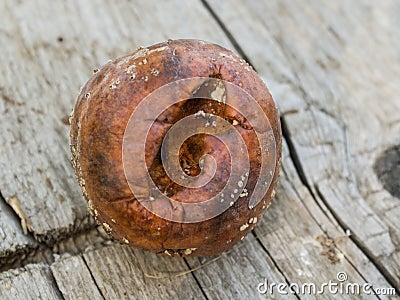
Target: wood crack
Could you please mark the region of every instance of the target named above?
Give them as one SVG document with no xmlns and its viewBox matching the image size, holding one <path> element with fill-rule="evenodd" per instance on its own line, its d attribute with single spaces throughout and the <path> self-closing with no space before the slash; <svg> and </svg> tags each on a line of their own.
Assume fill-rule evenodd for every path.
<svg viewBox="0 0 400 300">
<path fill-rule="evenodd" d="M 392 275 L 379 260 L 376 259 L 368 248 L 364 245 L 362 241 L 358 239 L 356 235 L 351 235 L 350 238 L 370 261 L 379 271 L 382 275 L 389 283 L 393 287 L 395 288 L 397 293 L 400 293 L 400 286 L 396 279 Z M 315 188 L 318 195 L 332 215 L 333 215 L 340 226 L 344 232 L 348 228 L 339 217 L 331 208 L 326 200 L 324 196 L 319 189 L 318 185 L 315 185 Z"/>
<path fill-rule="evenodd" d="M 288 287 L 289 286 L 291 285 L 291 283 L 287 277 L 284 272 L 280 267 L 271 254 L 264 245 L 261 241 L 257 235 L 253 230 L 252 233 L 252 234 L 255 238 L 257 242 L 263 250 L 266 253 L 273 263 L 274 267 L 277 269 L 284 279 Z M 297 299 L 301 299 L 299 295 L 297 293 L 293 293 L 293 294 Z"/>
<path fill-rule="evenodd" d="M 201 292 L 205 299 L 208 300 L 210 299 L 207 295 L 203 288 L 194 271 L 192 272 L 191 273 L 191 274 L 197 284 L 198 285 Z M 191 270 L 191 267 L 186 258 L 183 258 L 184 261 L 189 270 Z"/>
<path fill-rule="evenodd" d="M 59 241 L 51 246 L 43 242 L 36 242 L 37 246 L 26 251 L 22 254 L 18 252 L 14 256 L 9 256 L 3 265 L 0 265 L 0 272 L 4 272 L 12 269 L 24 267 L 30 264 L 36 264 L 40 263 L 51 264 L 55 261 L 55 256 L 70 254 L 71 255 L 77 255 L 89 247 L 100 247 L 105 245 L 110 242 L 110 239 L 100 226 L 96 228 L 91 228 L 84 231 L 76 233 L 75 235 Z"/>
<path fill-rule="evenodd" d="M 51 270 L 49 266 L 48 267 L 49 275 L 50 279 L 53 284 L 53 286 L 60 297 L 61 299 L 65 299 L 65 298 L 61 290 L 60 289 L 52 271 Z"/>
<path fill-rule="evenodd" d="M 295 192 L 297 196 L 301 201 L 303 205 L 303 206 L 307 211 L 314 221 L 329 240 L 333 241 L 333 247 L 338 251 L 343 254 L 344 258 L 354 269 L 362 279 L 366 282 L 368 282 L 368 279 L 359 271 L 357 267 L 348 256 L 345 252 L 341 251 L 335 242 L 337 238 L 332 237 L 328 232 L 328 230 L 324 228 L 323 227 L 319 221 L 310 210 L 309 208 L 303 200 L 297 189 L 295 187 L 292 181 L 286 172 L 286 171 L 283 165 L 282 167 L 282 171 L 285 175 L 294 192 Z M 325 214 L 321 207 L 320 209 L 334 226 L 335 224 L 329 217 L 329 215 Z M 318 205 L 318 203 L 314 197 L 310 194 L 313 198 L 314 202 Z M 290 156 L 292 163 L 294 159 Z M 376 298 L 380 299 L 378 296 Z M 284 139 L 287 140 L 287 137 Z M 303 186 L 305 186 L 303 182 Z M 297 173 L 298 175 L 298 170 Z"/>
<path fill-rule="evenodd" d="M 35 240 L 32 233 L 28 232 L 25 234 L 22 233 L 21 227 L 16 228 L 17 232 L 13 233 L 12 232 L 13 238 L 8 242 L 12 243 L 10 249 L 1 250 L 0 255 L 0 270 L 3 269 L 3 266 L 7 265 L 11 262 L 13 262 L 37 249 L 39 245 Z M 2 224 L 5 226 L 10 226 L 12 222 L 19 225 L 17 226 L 21 226 L 21 221 L 19 217 L 12 207 L 9 205 L 0 192 L 0 211 L 6 219 L 3 221 L 9 224 Z M 7 237 L 11 232 L 3 232 L 4 236 L 0 237 L 3 239 L 2 243 L 6 243 Z M 3 230 L 1 222 L 0 223 L 0 230 Z M 2 212 L 1 206 L 4 206 Z M 11 218 L 11 220 L 6 220 L 9 219 Z"/>
<path fill-rule="evenodd" d="M 84 263 L 90 274 L 92 280 L 99 292 L 102 298 L 102 299 L 106 299 L 95 278 L 93 274 L 92 273 L 92 272 L 84 255 L 81 256 L 81 257 Z"/>
<path fill-rule="evenodd" d="M 254 70 L 256 70 L 253 66 L 249 58 L 245 53 L 241 46 L 240 45 L 219 17 L 211 7 L 206 0 L 200 0 L 206 9 L 222 30 L 234 47 L 235 49 L 238 53 L 249 65 L 253 67 Z"/>
</svg>

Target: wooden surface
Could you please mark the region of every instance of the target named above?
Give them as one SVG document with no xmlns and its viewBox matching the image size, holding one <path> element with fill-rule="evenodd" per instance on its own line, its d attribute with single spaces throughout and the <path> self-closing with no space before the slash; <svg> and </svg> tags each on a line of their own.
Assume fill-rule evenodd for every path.
<svg viewBox="0 0 400 300">
<path fill-rule="evenodd" d="M 9 1 L 0 1 L 0 204 L 0 299 L 224 299 L 267 298 L 256 290 L 266 277 L 271 282 L 301 283 L 312 282 L 318 285 L 336 279 L 337 272 L 346 272 L 349 282 L 370 283 L 375 287 L 400 289 L 400 30 L 400 3 L 395 0 L 381 1 L 277 1 L 214 0 L 198 1 Z M 68 117 L 80 88 L 95 69 L 111 59 L 131 52 L 139 45 L 149 45 L 170 38 L 197 38 L 217 43 L 233 50 L 250 62 L 268 85 L 280 110 L 284 134 L 283 165 L 276 198 L 254 231 L 231 250 L 217 257 L 204 258 L 172 259 L 112 243 L 88 215 L 86 205 L 73 175 L 68 144 Z M 284 298 L 312 299 L 318 296 L 295 294 Z M 369 299 L 384 299 L 388 296 L 363 296 Z M 333 299 L 334 295 L 324 294 L 317 298 Z M 350 300 L 361 296 L 349 295 Z"/>
</svg>

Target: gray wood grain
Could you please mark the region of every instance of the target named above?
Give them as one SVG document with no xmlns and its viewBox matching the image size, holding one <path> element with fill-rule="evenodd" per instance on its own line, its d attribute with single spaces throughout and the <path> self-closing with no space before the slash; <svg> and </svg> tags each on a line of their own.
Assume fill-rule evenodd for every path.
<svg viewBox="0 0 400 300">
<path fill-rule="evenodd" d="M 270 222 L 275 222 L 275 209 L 280 209 L 280 205 L 286 207 L 290 207 L 290 211 L 294 211 L 297 216 L 287 215 L 288 211 L 283 211 L 285 223 L 294 223 L 290 227 L 296 230 L 298 239 L 303 240 L 302 244 L 308 244 L 309 241 L 314 246 L 318 244 L 321 249 L 320 256 L 324 256 L 329 262 L 325 271 L 323 266 L 312 266 L 310 271 L 311 277 L 316 278 L 325 277 L 330 272 L 347 272 L 343 267 L 343 261 L 347 266 L 347 261 L 361 277 L 364 281 L 372 284 L 376 287 L 391 287 L 391 286 L 380 271 L 351 238 L 351 232 L 344 231 L 330 215 L 325 214 L 323 210 L 319 208 L 314 198 L 309 191 L 301 181 L 292 159 L 289 155 L 287 144 L 283 144 L 283 160 L 282 175 L 279 188 L 277 192 L 278 198 L 278 203 L 286 202 L 286 204 L 278 204 L 271 206 L 271 211 L 256 230 L 257 234 L 264 231 L 269 232 L 269 226 Z M 309 232 L 308 228 L 314 226 L 317 224 L 322 232 L 316 236 L 315 234 L 307 237 L 305 233 Z M 268 235 L 261 239 L 265 247 L 269 247 Z M 288 257 L 287 271 L 292 272 L 291 259 Z M 307 251 L 306 254 L 312 256 L 306 260 L 314 260 L 314 255 Z M 299 228 L 299 226 L 305 226 L 306 230 Z M 329 275 L 335 277 L 338 273 Z M 304 267 L 301 263 L 300 270 Z M 280 234 L 287 234 L 285 231 Z M 301 279 L 301 276 L 295 278 Z"/>
<path fill-rule="evenodd" d="M 270 283 L 292 283 L 300 285 L 304 283 L 313 283 L 318 287 L 331 280 L 336 282 L 338 272 L 346 272 L 349 282 L 363 283 L 370 282 L 377 287 L 392 287 L 382 275 L 341 229 L 334 226 L 331 221 L 325 220 L 325 228 L 321 228 L 319 222 L 308 210 L 303 199 L 312 197 L 299 179 L 288 152 L 285 142 L 283 148 L 283 166 L 276 197 L 254 231 L 263 246 L 262 248 L 255 237 L 250 234 L 239 244 L 209 265 L 207 263 L 216 258 L 187 258 L 192 270 L 201 265 L 205 267 L 194 272 L 208 298 L 215 299 L 240 299 L 246 296 L 257 299 L 267 297 L 257 291 L 257 285 L 265 279 Z M 327 292 L 317 297 L 320 299 L 331 299 L 335 296 Z M 299 295 L 301 299 L 315 299 L 312 295 Z M 359 299 L 359 295 L 349 295 L 348 299 Z M 375 299 L 378 297 L 364 295 L 366 299 Z M 315 202 L 313 202 L 315 212 L 319 210 Z M 280 297 L 275 289 L 275 297 Z M 288 294 L 293 297 L 297 295 Z"/>
<path fill-rule="evenodd" d="M 258 285 L 265 282 L 266 279 L 269 283 L 286 283 L 286 279 L 276 266 L 271 258 L 258 243 L 255 237 L 250 234 L 234 248 L 218 256 L 206 258 L 194 258 L 188 257 L 187 260 L 191 268 L 195 270 L 193 274 L 198 280 L 202 288 L 208 299 L 251 299 L 280 298 L 276 292 L 272 295 L 260 293 L 258 290 Z M 285 298 L 290 299 L 296 299 L 296 295 L 290 294 Z"/>
<path fill-rule="evenodd" d="M 27 253 L 37 247 L 37 244 L 31 236 L 24 235 L 21 229 L 20 221 L 9 206 L 5 203 L 4 199 L 0 195 L 0 268 L 1 270 L 3 265 L 10 264 L 14 260 L 19 259 Z"/>
<path fill-rule="evenodd" d="M 111 243 L 110 237 L 106 234 L 101 226 L 98 226 L 90 231 L 81 232 L 70 237 L 59 241 L 51 246 L 44 243 L 39 244 L 36 248 L 32 249 L 21 254 L 17 252 L 14 256 L 9 255 L 4 258 L 5 261 L 3 265 L 0 265 L 0 272 L 6 271 L 10 269 L 14 269 L 28 265 L 42 263 L 51 264 L 61 256 L 68 255 L 77 255 L 90 249 L 95 249 Z"/>
<path fill-rule="evenodd" d="M 1 1 L 0 42 L 2 53 L 0 57 L 0 190 L 9 205 L 0 200 L 0 262 L 7 261 L 5 268 L 13 267 L 12 258 L 24 253 L 36 254 L 22 262 L 46 262 L 0 273 L 0 299 L 66 298 L 221 299 L 267 298 L 257 292 L 257 285 L 264 279 L 279 283 L 312 282 L 318 284 L 335 279 L 338 272 L 346 272 L 350 281 L 370 283 L 377 287 L 400 286 L 400 210 L 399 199 L 379 181 L 374 171 L 374 164 L 384 150 L 399 142 L 400 120 L 398 99 L 400 67 L 399 20 L 395 14 L 400 8 L 397 2 L 389 0 L 380 5 L 364 1 L 321 3 L 317 1 L 208 1 L 222 25 L 222 29 L 200 1 L 85 1 Z M 233 44 L 223 30 L 229 31 L 267 83 L 279 105 L 291 153 L 285 144 L 283 170 L 276 198 L 255 231 L 234 248 L 220 257 L 181 260 L 161 256 L 115 244 L 109 245 L 97 233 L 77 234 L 79 230 L 93 226 L 69 162 L 67 119 L 80 88 L 91 75 L 91 71 L 112 58 L 131 52 L 139 45 L 146 45 L 172 38 L 198 38 L 212 41 L 232 49 Z M 38 249 L 29 232 L 41 243 Z M 351 237 L 344 236 L 346 229 L 350 229 Z M 303 299 L 311 298 L 306 295 L 296 295 Z M 70 234 L 75 237 L 61 241 Z M 189 266 L 196 270 L 188 274 Z"/>
<path fill-rule="evenodd" d="M 188 267 L 181 258 L 172 258 L 151 253 L 121 245 L 113 245 L 92 251 L 85 252 L 83 256 L 90 271 L 97 285 L 106 299 L 205 299 L 201 290 L 191 274 L 178 277 L 174 275 L 187 271 Z M 151 278 L 151 276 L 155 276 L 160 278 Z"/>
<path fill-rule="evenodd" d="M 62 298 L 52 276 L 48 266 L 41 264 L 36 265 L 29 265 L 22 269 L 11 270 L 11 271 L 0 273 L 0 299 L 15 300 L 46 299 L 62 299 Z"/>
<path fill-rule="evenodd" d="M 51 265 L 51 269 L 61 293 L 64 299 L 101 299 L 103 298 L 92 277 L 82 257 L 78 255 L 78 256 L 69 257 L 60 259 Z"/>
<path fill-rule="evenodd" d="M 302 184 L 294 168 L 286 143 L 282 146 L 284 156 L 281 176 L 275 201 L 271 205 L 266 215 L 255 229 L 255 233 L 283 273 L 289 282 L 300 284 L 307 282 L 313 283 L 318 287 L 330 280 L 336 281 L 339 273 L 344 272 L 348 276 L 347 283 L 370 283 L 377 287 L 391 288 L 391 286 L 379 271 L 339 227 L 334 226 L 332 222 L 326 219 L 322 228 L 319 222 L 323 217 L 317 217 L 310 213 L 310 208 L 315 212 L 319 210 L 308 191 Z M 327 292 L 317 297 L 321 299 L 331 299 L 336 296 Z M 311 207 L 304 204 L 307 198 L 314 203 Z M 315 297 L 308 295 L 300 295 L 302 299 L 312 299 Z M 348 295 L 348 299 L 359 299 L 360 295 Z M 374 295 L 366 299 L 377 299 Z M 344 296 L 340 295 L 338 299 Z"/>
<path fill-rule="evenodd" d="M 375 174 L 373 166 L 379 155 L 386 149 L 399 142 L 400 120 L 399 81 L 400 76 L 399 42 L 399 19 L 394 12 L 399 10 L 399 3 L 395 1 L 385 1 L 384 5 L 364 1 L 354 2 L 340 1 L 322 5 L 317 1 L 236 1 L 209 1 L 210 5 L 257 69 L 267 81 L 279 105 L 295 155 L 298 170 L 313 193 L 318 204 L 330 218 L 336 220 L 343 229 L 350 229 L 353 239 L 357 244 L 385 274 L 392 284 L 399 288 L 400 280 L 399 238 L 400 212 L 399 199 L 385 190 Z"/>
</svg>

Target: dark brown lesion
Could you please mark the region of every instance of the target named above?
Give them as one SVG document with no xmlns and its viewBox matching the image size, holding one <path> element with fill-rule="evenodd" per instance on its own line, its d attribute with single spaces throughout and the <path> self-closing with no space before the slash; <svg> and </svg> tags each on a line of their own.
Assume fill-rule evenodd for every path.
<svg viewBox="0 0 400 300">
<path fill-rule="evenodd" d="M 243 132 L 239 130 L 245 140 L 249 141 L 248 134 L 252 138 L 257 140 L 256 136 L 252 133 L 252 128 L 248 121 L 236 110 L 224 102 L 220 102 L 210 99 L 210 96 L 215 89 L 215 80 L 213 79 L 204 83 L 194 90 L 192 99 L 186 100 L 183 105 L 181 104 L 174 109 L 169 108 L 169 118 L 165 121 L 169 124 L 174 124 L 183 118 L 198 113 L 200 110 L 206 114 L 212 114 L 223 118 L 232 124 L 237 125 L 249 132 Z M 201 158 L 206 152 L 208 138 L 206 134 L 196 134 L 187 139 L 183 144 L 179 151 L 179 160 L 181 168 L 186 175 L 193 176 L 198 176 L 201 172 L 199 164 Z M 164 136 L 160 135 L 157 142 L 160 147 L 152 162 L 148 164 L 149 168 L 149 173 L 153 181 L 160 191 L 169 197 L 179 194 L 179 192 L 186 188 L 174 182 L 167 174 L 163 166 L 161 156 L 161 142 Z M 251 161 L 251 168 L 256 174 L 260 164 L 257 158 Z M 248 151 L 254 154 L 249 157 L 257 157 L 257 148 L 248 147 Z M 222 79 L 221 73 L 215 72 L 208 77 Z M 253 144 L 247 146 L 259 146 L 258 143 Z M 147 142 L 155 143 L 148 138 Z M 220 186 L 222 188 L 225 181 L 223 181 Z M 223 151 L 228 150 L 218 147 Z M 157 122 L 163 122 L 160 118 Z M 213 155 L 219 155 L 218 151 Z"/>
<path fill-rule="evenodd" d="M 203 153 L 204 141 L 203 143 L 204 134 L 199 134 L 190 137 L 184 143 L 179 151 L 179 159 L 180 165 L 185 174 L 193 177 L 199 175 L 201 171 L 200 167 L 199 162 Z"/>
<path fill-rule="evenodd" d="M 219 72 L 214 72 L 210 75 L 208 76 L 211 78 L 221 79 L 222 81 L 222 74 L 218 71 Z"/>
<path fill-rule="evenodd" d="M 189 176 L 196 176 L 200 174 L 201 170 L 199 164 L 201 157 L 205 154 L 204 147 L 205 134 L 196 134 L 187 139 L 183 144 L 179 151 L 179 159 L 180 165 L 184 173 Z M 149 168 L 149 173 L 155 184 L 159 187 L 160 191 L 170 197 L 185 188 L 175 183 L 167 175 L 163 167 L 161 157 L 161 146 L 156 155 Z M 208 99 L 199 99 L 195 98 L 186 101 L 184 105 L 180 108 L 178 113 L 173 120 L 168 119 L 168 123 L 175 123 L 187 116 L 192 115 L 201 110 L 207 112 L 212 110 L 214 114 L 221 109 L 216 102 Z M 164 139 L 163 136 L 158 138 Z"/>
<path fill-rule="evenodd" d="M 212 100 L 205 96 L 211 93 L 212 84 L 206 84 L 209 82 L 205 82 L 200 86 L 193 89 L 191 98 L 182 103 L 176 104 L 171 108 L 168 108 L 168 113 L 159 118 L 157 122 L 173 124 L 186 117 L 195 114 L 200 111 L 211 114 L 217 115 L 223 117 L 224 111 L 224 104 Z M 186 175 L 193 176 L 199 175 L 201 171 L 199 164 L 200 158 L 205 154 L 204 147 L 205 134 L 196 134 L 187 139 L 183 144 L 179 151 L 179 160 L 181 168 Z M 149 173 L 153 181 L 157 185 L 161 192 L 170 197 L 176 194 L 184 188 L 171 180 L 166 173 L 162 165 L 161 154 L 161 144 L 159 140 L 156 143 L 160 145 L 157 154 L 149 165 Z M 148 138 L 146 143 L 155 143 Z M 157 137 L 162 140 L 164 136 Z"/>
</svg>

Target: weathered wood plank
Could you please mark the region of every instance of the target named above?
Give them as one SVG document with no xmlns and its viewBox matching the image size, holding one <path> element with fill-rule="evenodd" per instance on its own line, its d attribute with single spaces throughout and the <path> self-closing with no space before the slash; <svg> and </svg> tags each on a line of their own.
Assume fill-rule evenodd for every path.
<svg viewBox="0 0 400 300">
<path fill-rule="evenodd" d="M 101 299 L 103 298 L 92 277 L 82 257 L 78 255 L 61 259 L 51 265 L 51 270 L 54 276 L 60 291 L 64 299 Z"/>
<path fill-rule="evenodd" d="M 284 201 L 279 201 L 279 204 L 287 200 L 288 204 L 281 204 L 285 207 L 289 207 L 304 219 L 311 223 L 312 218 L 324 233 L 314 238 L 322 247 L 321 255 L 326 257 L 332 264 L 337 264 L 341 265 L 341 261 L 348 261 L 365 281 L 372 284 L 376 287 L 392 287 L 373 263 L 351 239 L 351 231 L 346 232 L 333 220 L 320 209 L 309 191 L 301 181 L 296 170 L 285 143 L 283 149 L 284 157 L 283 162 L 281 183 L 277 192 L 280 198 L 283 197 Z M 267 233 L 268 231 L 268 224 L 274 220 L 274 205 L 271 210 L 271 215 L 267 215 L 265 222 Z M 320 273 L 313 275 L 315 277 L 326 276 L 322 268 Z M 260 227 L 256 229 L 256 232 L 263 231 L 263 223 Z M 307 239 L 303 233 L 299 231 L 298 236 Z M 264 246 L 268 247 L 269 243 L 266 236 L 264 242 L 268 243 Z M 347 272 L 343 269 L 339 268 L 338 272 Z M 290 217 L 286 217 L 285 220 L 290 220 Z M 331 266 L 326 266 L 329 271 Z M 301 225 L 301 220 L 297 222 Z M 314 267 L 310 272 L 314 272 Z M 291 227 L 296 228 L 296 226 Z"/>
<path fill-rule="evenodd" d="M 390 288 L 391 286 L 368 259 L 340 229 L 332 225 L 329 220 L 325 223 L 329 230 L 328 236 L 307 209 L 302 199 L 312 197 L 300 181 L 289 156 L 287 147 L 284 142 L 283 153 L 283 170 L 277 191 L 277 195 L 268 211 L 255 230 L 257 236 L 265 247 L 266 251 L 260 246 L 254 236 L 250 235 L 241 243 L 209 265 L 206 264 L 216 258 L 203 259 L 188 258 L 189 265 L 194 269 L 201 263 L 205 267 L 193 272 L 208 298 L 242 298 L 247 296 L 253 298 L 265 298 L 265 294 L 260 294 L 257 290 L 257 285 L 267 279 L 269 283 L 292 283 L 296 284 L 309 283 L 315 284 L 317 288 L 330 280 L 337 281 L 337 274 L 344 271 L 348 277 L 348 282 L 363 283 L 370 282 L 376 287 Z M 321 295 L 317 296 L 322 299 L 332 299 L 333 295 L 326 291 Z M 348 299 L 359 299 L 359 295 L 349 295 Z M 313 298 L 308 294 L 299 296 L 303 299 Z M 370 299 L 376 299 L 376 297 L 363 295 Z M 314 201 L 314 210 L 318 209 Z M 275 287 L 275 295 L 279 296 Z"/>
<path fill-rule="evenodd" d="M 118 245 L 114 245 L 91 251 L 86 252 L 83 256 L 97 285 L 106 299 L 205 299 L 201 290 L 191 274 L 177 277 L 175 275 L 181 272 L 185 272 L 189 269 L 181 258 L 172 258 L 151 253 L 131 248 L 127 246 Z M 150 278 L 149 275 L 154 275 L 157 271 L 159 278 Z"/>
<path fill-rule="evenodd" d="M 219 256 L 207 258 L 187 258 L 190 267 L 195 270 L 194 275 L 198 280 L 202 288 L 208 299 L 265 299 L 267 295 L 261 294 L 258 290 L 258 285 L 268 278 L 268 282 L 285 283 L 286 279 L 275 266 L 273 261 L 265 251 L 260 246 L 254 236 L 249 235 L 231 250 Z M 296 299 L 295 295 L 288 294 L 287 299 Z M 273 298 L 280 297 L 275 293 Z"/>
<path fill-rule="evenodd" d="M 280 93 L 281 97 L 276 97 L 289 135 L 289 141 L 292 145 L 298 170 L 313 193 L 318 204 L 330 218 L 337 220 L 343 228 L 349 228 L 353 234 L 352 238 L 396 287 L 400 287 L 400 230 L 400 206 L 398 196 L 385 190 L 374 172 L 374 163 L 381 152 L 399 142 L 398 137 L 400 130 L 399 99 L 400 86 L 396 80 L 400 77 L 399 42 L 399 21 L 394 12 L 399 10 L 399 2 L 387 0 L 384 5 L 367 2 L 333 2 L 322 6 L 318 1 L 249 1 L 238 0 L 227 2 L 208 1 L 260 73 L 268 80 L 273 94 Z"/>
<path fill-rule="evenodd" d="M 62 299 L 62 298 L 52 276 L 48 266 L 41 264 L 29 265 L 22 269 L 18 269 L 6 272 L 0 274 L 0 299 L 14 300 L 41 299 Z"/>
<path fill-rule="evenodd" d="M 3 265 L 10 264 L 14 260 L 24 255 L 28 252 L 37 247 L 37 244 L 32 237 L 23 234 L 20 223 L 19 219 L 15 215 L 10 207 L 5 203 L 4 199 L 0 195 L 0 271 Z"/>
<path fill-rule="evenodd" d="M 63 240 L 60 240 L 51 246 L 43 243 L 40 244 L 35 248 L 25 254 L 12 256 L 12 261 L 9 256 L 7 256 L 4 265 L 0 265 L 0 272 L 2 272 L 31 264 L 35 264 L 42 263 L 51 264 L 61 256 L 66 255 L 77 255 L 90 249 L 96 249 L 111 243 L 110 237 L 106 234 L 101 226 L 97 226 L 96 228 L 85 232 L 81 232 Z"/>
<path fill-rule="evenodd" d="M 0 44 L 2 48 L 0 78 L 0 112 L 2 116 L 0 142 L 0 188 L 6 200 L 18 211 L 26 230 L 31 231 L 39 241 L 51 242 L 80 228 L 90 226 L 86 206 L 74 178 L 70 162 L 67 120 L 81 86 L 86 82 L 92 70 L 112 58 L 131 52 L 140 44 L 146 45 L 172 38 L 189 37 L 211 40 L 230 47 L 229 41 L 198 0 L 190 3 L 175 0 L 158 2 L 146 1 L 135 2 L 81 1 L 60 2 L 48 1 L 0 1 L 2 16 L 0 23 Z"/>
<path fill-rule="evenodd" d="M 344 232 L 325 217 L 315 215 L 319 209 L 306 188 L 301 183 L 295 170 L 287 148 L 286 143 L 284 143 L 283 151 L 284 155 L 282 173 L 277 191 L 277 197 L 271 206 L 266 216 L 255 229 L 256 234 L 289 281 L 299 284 L 307 282 L 313 283 L 318 287 L 330 280 L 336 281 L 339 273 L 344 272 L 348 277 L 346 283 L 370 283 L 379 288 L 391 288 L 391 286 L 379 271 L 348 237 Z M 319 295 L 318 298 L 331 299 L 333 295 L 326 291 L 323 295 Z M 349 295 L 349 299 L 359 299 L 359 295 Z M 305 201 L 312 202 L 312 206 L 303 204 Z M 308 298 L 307 295 L 301 295 L 301 298 Z M 322 228 L 320 221 L 324 220 Z M 311 207 L 313 214 L 308 211 Z M 371 299 L 377 298 L 370 296 Z"/>
</svg>

